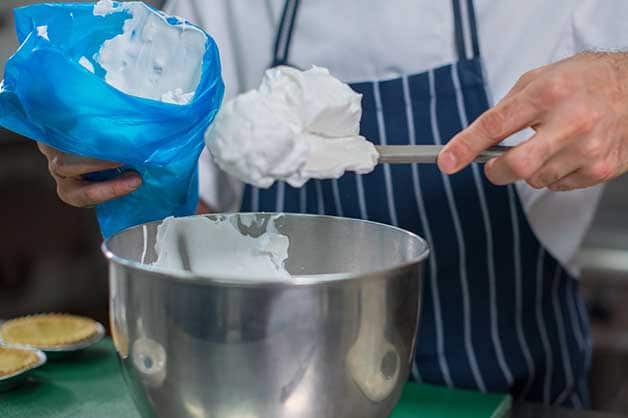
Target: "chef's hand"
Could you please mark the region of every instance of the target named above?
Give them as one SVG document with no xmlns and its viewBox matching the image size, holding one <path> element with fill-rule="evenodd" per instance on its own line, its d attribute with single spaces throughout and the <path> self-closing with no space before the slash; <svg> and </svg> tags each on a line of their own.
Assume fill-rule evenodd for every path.
<svg viewBox="0 0 628 418">
<path fill-rule="evenodd" d="M 452 139 L 440 154 L 438 162 L 440 169 L 447 174 L 455 173 L 469 164 L 479 152 L 528 126 L 536 131 L 532 137 L 500 157 L 489 161 L 485 167 L 486 176 L 493 184 L 504 185 L 522 179 L 535 188 L 548 188 L 554 191 L 563 191 L 592 186 L 619 176 L 628 170 L 628 53 L 583 53 L 560 62 L 537 69 L 525 74 L 503 100 L 476 120 L 472 125 Z"/>
<path fill-rule="evenodd" d="M 46 156 L 50 173 L 57 183 L 57 193 L 61 200 L 70 205 L 78 207 L 90 207 L 125 195 L 135 190 L 141 185 L 142 181 L 139 175 L 133 172 L 126 172 L 111 180 L 100 182 L 92 182 L 84 180 L 81 175 L 120 167 L 121 164 L 97 160 L 64 153 L 42 143 L 38 143 L 39 150 Z"/>
</svg>

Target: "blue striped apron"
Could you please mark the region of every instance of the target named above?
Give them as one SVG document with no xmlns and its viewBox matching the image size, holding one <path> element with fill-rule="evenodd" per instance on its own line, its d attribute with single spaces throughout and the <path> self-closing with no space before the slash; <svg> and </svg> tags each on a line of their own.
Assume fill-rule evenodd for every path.
<svg viewBox="0 0 628 418">
<path fill-rule="evenodd" d="M 443 175 L 435 165 L 381 165 L 368 175 L 347 174 L 337 180 L 311 180 L 299 189 L 278 181 L 269 189 L 245 188 L 242 210 L 325 214 L 366 219 L 395 225 L 424 236 L 431 246 L 413 374 L 417 381 L 494 392 L 510 392 L 520 399 L 580 408 L 589 404 L 586 378 L 590 360 L 590 341 L 587 314 L 578 289 L 578 283 L 542 246 L 531 229 L 514 187 L 495 187 L 482 174 L 480 166 L 474 164 L 454 176 Z M 398 78 L 350 84 L 352 88 L 363 95 L 362 134 L 377 144 L 444 144 L 488 108 L 473 0 L 453 0 L 456 45 L 459 61 L 420 74 L 404 75 Z M 300 0 L 286 0 L 276 38 L 273 65 L 286 65 Z"/>
</svg>

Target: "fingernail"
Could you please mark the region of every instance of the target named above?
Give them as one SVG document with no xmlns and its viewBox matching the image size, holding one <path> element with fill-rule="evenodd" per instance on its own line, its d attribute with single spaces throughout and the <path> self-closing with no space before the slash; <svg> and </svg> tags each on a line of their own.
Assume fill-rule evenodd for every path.
<svg viewBox="0 0 628 418">
<path fill-rule="evenodd" d="M 137 173 L 132 172 L 128 172 L 123 174 L 119 177 L 122 177 L 125 185 L 130 189 L 135 189 L 141 185 L 142 181 L 140 177 Z"/>
<path fill-rule="evenodd" d="M 456 170 L 457 164 L 457 160 L 456 155 L 449 151 L 444 151 L 439 155 L 438 162 L 441 169 L 443 171 L 446 173 L 451 173 Z"/>
</svg>

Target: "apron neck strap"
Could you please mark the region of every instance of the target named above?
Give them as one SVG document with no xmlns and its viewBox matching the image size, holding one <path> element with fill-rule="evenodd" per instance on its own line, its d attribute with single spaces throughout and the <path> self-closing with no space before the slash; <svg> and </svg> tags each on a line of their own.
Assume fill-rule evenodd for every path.
<svg viewBox="0 0 628 418">
<path fill-rule="evenodd" d="M 478 31 L 477 26 L 475 9 L 473 0 L 452 0 L 454 19 L 454 36 L 456 49 L 459 60 L 470 59 L 480 56 L 480 51 Z"/>
<path fill-rule="evenodd" d="M 275 39 L 273 55 L 272 67 L 280 65 L 288 65 L 289 50 L 292 42 L 292 38 L 300 4 L 300 0 L 286 0 L 284 6 Z"/>
<path fill-rule="evenodd" d="M 470 59 L 480 56 L 480 52 L 479 39 L 476 18 L 475 9 L 473 0 L 452 0 L 454 19 L 454 37 L 456 50 L 459 60 Z M 292 39 L 298 14 L 298 9 L 300 5 L 300 0 L 285 0 L 281 18 L 276 33 L 274 45 L 272 67 L 280 65 L 289 65 L 289 51 L 292 43 Z"/>
</svg>

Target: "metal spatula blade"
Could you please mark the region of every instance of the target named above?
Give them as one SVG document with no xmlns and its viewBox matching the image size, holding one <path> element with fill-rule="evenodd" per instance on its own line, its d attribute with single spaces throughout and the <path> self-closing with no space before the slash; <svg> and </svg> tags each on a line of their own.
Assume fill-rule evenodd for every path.
<svg viewBox="0 0 628 418">
<path fill-rule="evenodd" d="M 379 163 L 398 164 L 435 164 L 438 156 L 444 147 L 443 145 L 375 145 L 380 156 Z M 473 162 L 480 163 L 484 163 L 493 158 L 498 157 L 513 147 L 506 146 L 494 146 L 479 154 Z"/>
</svg>

